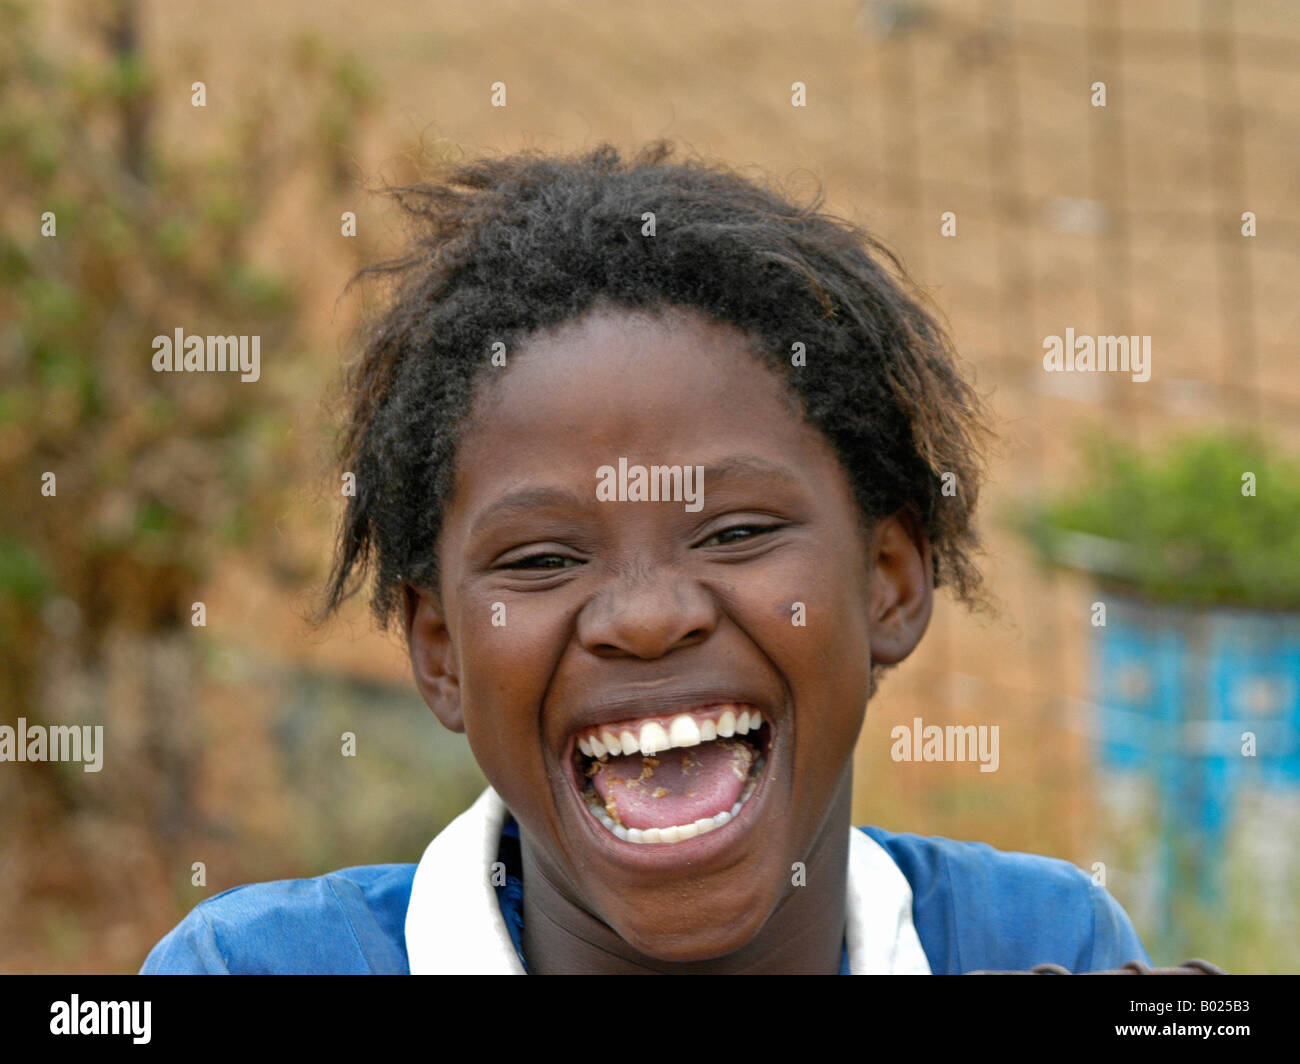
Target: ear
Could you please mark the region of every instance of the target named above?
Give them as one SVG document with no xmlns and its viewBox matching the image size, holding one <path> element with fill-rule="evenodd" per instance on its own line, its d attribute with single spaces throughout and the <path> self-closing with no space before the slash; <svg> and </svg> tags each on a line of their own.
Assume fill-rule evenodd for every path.
<svg viewBox="0 0 1300 1064">
<path fill-rule="evenodd" d="M 408 584 L 403 587 L 405 628 L 416 687 L 442 725 L 454 732 L 465 732 L 459 686 L 450 636 L 436 594 Z"/>
<path fill-rule="evenodd" d="M 915 511 L 904 508 L 894 514 L 877 522 L 870 537 L 870 560 L 872 568 L 870 631 L 870 649 L 873 663 L 892 665 L 904 660 L 917 646 L 928 625 L 932 609 L 934 591 L 931 547 Z"/>
</svg>

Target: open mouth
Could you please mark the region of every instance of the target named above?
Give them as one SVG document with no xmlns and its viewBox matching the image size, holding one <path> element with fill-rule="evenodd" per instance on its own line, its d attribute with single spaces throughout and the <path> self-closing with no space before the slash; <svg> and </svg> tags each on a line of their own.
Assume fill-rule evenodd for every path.
<svg viewBox="0 0 1300 1064">
<path fill-rule="evenodd" d="M 757 788 L 770 754 L 773 728 L 756 706 L 726 702 L 666 716 L 651 716 L 584 728 L 575 735 L 573 758 L 577 789 L 593 818 L 619 840 L 638 844 L 678 843 L 723 827 L 736 817 Z"/>
</svg>

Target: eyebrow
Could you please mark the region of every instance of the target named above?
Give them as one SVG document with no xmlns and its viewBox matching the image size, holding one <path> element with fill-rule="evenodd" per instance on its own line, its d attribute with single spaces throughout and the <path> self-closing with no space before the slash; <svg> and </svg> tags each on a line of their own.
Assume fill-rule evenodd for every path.
<svg viewBox="0 0 1300 1064">
<path fill-rule="evenodd" d="M 521 489 L 508 494 L 489 506 L 476 518 L 471 527 L 471 534 L 477 533 L 484 525 L 497 518 L 548 507 L 584 507 L 584 500 L 570 491 L 556 487 L 535 487 Z M 594 495 L 587 502 L 595 502 Z"/>
<path fill-rule="evenodd" d="M 555 487 L 531 487 L 511 492 L 487 507 L 474 521 L 471 527 L 471 535 L 476 533 L 493 519 L 548 507 L 583 508 L 595 502 L 594 494 L 585 499 L 566 489 Z M 753 455 L 740 455 L 726 459 L 704 470 L 704 482 L 715 485 L 721 481 L 750 477 L 775 478 L 797 486 L 802 482 L 789 470 L 783 466 Z M 692 463 L 676 463 L 684 466 Z"/>
<path fill-rule="evenodd" d="M 705 481 L 715 483 L 735 477 L 758 476 L 783 480 L 795 485 L 802 483 L 790 470 L 783 466 L 760 457 L 752 455 L 741 455 L 729 458 L 705 469 Z"/>
</svg>

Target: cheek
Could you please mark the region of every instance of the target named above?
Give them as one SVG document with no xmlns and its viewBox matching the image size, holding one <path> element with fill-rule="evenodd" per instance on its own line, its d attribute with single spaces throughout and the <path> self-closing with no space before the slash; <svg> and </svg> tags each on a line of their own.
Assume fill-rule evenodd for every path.
<svg viewBox="0 0 1300 1064">
<path fill-rule="evenodd" d="M 460 657 L 462 697 L 466 699 L 468 713 L 476 704 L 513 703 L 517 692 L 527 689 L 537 674 L 545 676 L 553 664 L 554 643 L 564 637 L 553 607 L 542 608 L 539 603 L 548 596 L 514 593 L 498 589 L 460 595 L 459 625 L 454 635 L 461 649 Z"/>
<path fill-rule="evenodd" d="M 829 787 L 838 777 L 838 770 L 851 759 L 865 713 L 870 684 L 869 601 L 865 579 L 852 579 L 862 561 L 829 552 L 823 557 L 809 559 L 793 571 L 787 570 L 765 612 L 768 619 L 764 647 L 788 682 L 794 705 L 795 755 L 803 780 L 825 776 Z"/>
<path fill-rule="evenodd" d="M 550 594 L 512 593 L 499 589 L 478 592 L 461 588 L 456 638 L 459 646 L 460 687 L 467 739 L 478 763 L 499 794 L 522 805 L 537 798 L 528 796 L 546 777 L 542 704 L 568 641 L 571 610 L 559 606 Z"/>
<path fill-rule="evenodd" d="M 463 599 L 457 629 L 460 690 L 467 737 L 476 758 L 490 776 L 489 765 L 497 771 L 508 766 L 518 772 L 520 751 L 535 751 L 536 764 L 541 765 L 539 736 L 540 700 L 553 660 L 549 655 L 545 629 L 509 595 L 497 593 Z"/>
<path fill-rule="evenodd" d="M 859 689 L 865 703 L 870 661 L 868 596 L 865 581 L 852 579 L 854 561 L 846 558 L 805 556 L 795 567 L 785 566 L 770 584 L 764 614 L 765 645 L 789 679 L 797 700 L 843 706 L 845 696 L 853 703 Z"/>
</svg>

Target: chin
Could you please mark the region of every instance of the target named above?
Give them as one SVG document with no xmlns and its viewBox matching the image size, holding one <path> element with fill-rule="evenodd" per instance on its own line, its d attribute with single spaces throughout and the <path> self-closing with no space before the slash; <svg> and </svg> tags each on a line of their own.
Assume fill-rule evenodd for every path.
<svg viewBox="0 0 1300 1064">
<path fill-rule="evenodd" d="M 751 890 L 744 898 L 719 900 L 705 905 L 668 904 L 648 913 L 643 911 L 611 914 L 608 924 L 629 946 L 643 956 L 660 962 L 685 964 L 710 961 L 730 955 L 747 946 L 760 932 L 779 902 L 780 898 L 758 899 Z M 768 875 L 780 878 L 779 870 L 772 870 Z"/>
</svg>

